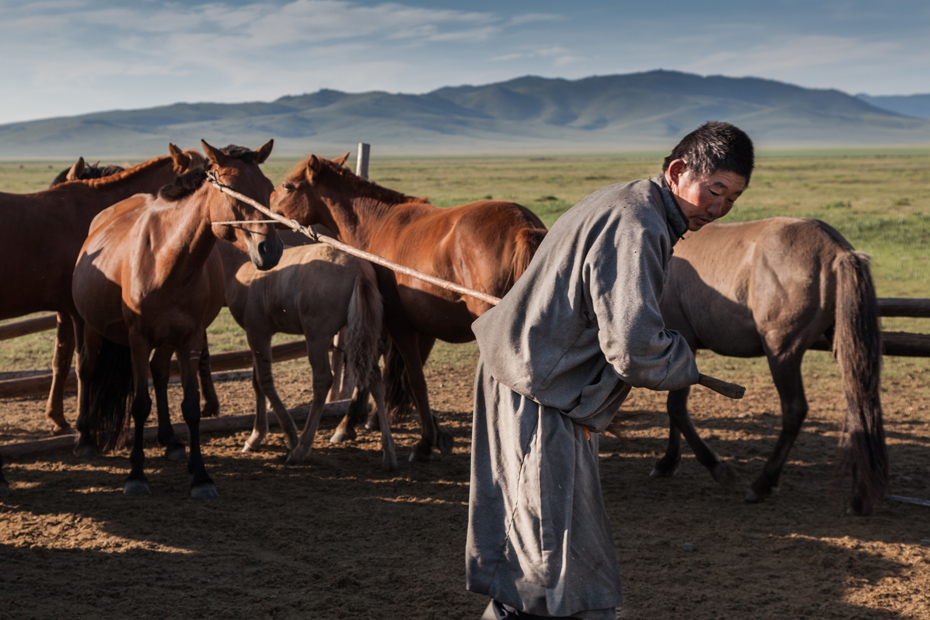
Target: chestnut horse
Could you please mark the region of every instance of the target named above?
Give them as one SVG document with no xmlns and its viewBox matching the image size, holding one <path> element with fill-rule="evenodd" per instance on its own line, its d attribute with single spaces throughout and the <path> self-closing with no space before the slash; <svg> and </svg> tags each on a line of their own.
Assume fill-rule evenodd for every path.
<svg viewBox="0 0 930 620">
<path fill-rule="evenodd" d="M 71 432 L 63 413 L 63 392 L 74 354 L 75 341 L 72 319 L 76 313 L 71 293 L 71 280 L 76 260 L 92 219 L 102 210 L 119 201 L 141 192 L 154 192 L 186 170 L 203 162 L 203 157 L 196 151 L 182 151 L 172 144 L 169 155 L 153 159 L 111 176 L 92 180 L 67 182 L 37 193 L 27 194 L 0 193 L 0 218 L 5 223 L 0 229 L 0 290 L 5 291 L 0 300 L 0 320 L 41 311 L 56 311 L 59 315 L 53 364 L 53 380 L 46 408 L 46 416 L 53 424 L 55 434 Z"/>
<path fill-rule="evenodd" d="M 168 362 L 173 352 L 178 358 L 183 391 L 182 410 L 191 441 L 189 469 L 193 475 L 191 490 L 192 497 L 216 497 L 216 489 L 206 471 L 200 448 L 199 425 L 200 416 L 197 374 L 201 354 L 205 350 L 206 328 L 224 304 L 223 269 L 214 247 L 218 237 L 233 242 L 260 269 L 270 269 L 279 261 L 283 246 L 274 229 L 257 210 L 228 196 L 206 179 L 210 176 L 258 202 L 266 205 L 273 186 L 258 167 L 271 153 L 272 140 L 255 152 L 232 145 L 219 151 L 202 141 L 210 169 L 194 169 L 161 190 L 158 195 L 137 195 L 114 205 L 95 217 L 74 269 L 73 296 L 81 320 L 74 323 L 83 343 L 78 370 L 79 390 L 78 448 L 89 446 L 108 450 L 117 444 L 127 423 L 127 401 L 130 397 L 134 427 L 131 470 L 123 491 L 127 494 L 147 494 L 149 490 L 144 472 L 143 429 L 152 405 L 148 392 L 149 356 L 155 351 L 151 365 L 157 399 L 165 398 Z M 253 225 L 212 224 L 238 220 L 260 220 Z"/>
<path fill-rule="evenodd" d="M 441 209 L 420 198 L 413 198 L 361 178 L 342 166 L 346 157 L 332 161 L 314 155 L 297 166 L 274 192 L 271 202 L 274 210 L 305 225 L 323 224 L 341 241 L 410 268 L 498 297 L 506 293 L 526 268 L 546 230 L 540 219 L 527 208 L 512 202 L 484 201 Z M 473 340 L 470 324 L 491 306 L 486 302 L 443 289 L 412 277 L 375 265 L 384 306 L 386 328 L 405 365 L 421 422 L 421 437 L 411 453 L 410 460 L 428 460 L 434 445 L 444 452 L 451 450 L 452 439 L 431 412 L 423 370 L 424 360 L 436 339 L 457 343 Z"/>
<path fill-rule="evenodd" d="M 290 448 L 287 463 L 299 463 L 308 459 L 333 379 L 329 358 L 330 341 L 343 327 L 347 327 L 342 343 L 347 367 L 355 381 L 356 406 L 366 409 L 369 385 L 375 400 L 382 436 L 382 467 L 387 471 L 397 470 L 397 460 L 384 405 L 384 390 L 378 365 L 383 309 L 374 271 L 370 264 L 329 246 L 320 244 L 285 248 L 278 266 L 271 270 L 260 272 L 229 244 L 219 243 L 218 248 L 222 257 L 226 281 L 226 301 L 232 315 L 238 324 L 244 328 L 253 357 L 253 386 L 256 398 L 256 416 L 252 433 L 242 451 L 258 451 L 268 432 L 266 398 L 270 402 Z M 271 339 L 275 333 L 301 334 L 305 337 L 312 378 L 313 396 L 309 415 L 299 439 L 296 426 L 275 389 L 272 374 Z"/>
<path fill-rule="evenodd" d="M 719 354 L 737 357 L 766 356 L 781 402 L 782 430 L 761 475 L 752 483 L 746 500 L 759 501 L 771 495 L 777 486 L 789 452 L 800 431 L 808 410 L 800 373 L 804 353 L 822 336 L 832 341 L 846 395 L 847 407 L 845 434 L 840 443 L 853 479 L 852 510 L 867 515 L 888 490 L 888 466 L 880 399 L 881 338 L 878 308 L 867 256 L 857 251 L 835 230 L 820 220 L 780 217 L 739 223 L 713 224 L 689 234 L 677 244 L 670 266 L 670 275 L 661 303 L 666 326 L 683 334 L 692 348 L 707 348 Z M 666 454 L 657 462 L 653 475 L 672 476 L 681 458 L 680 432 L 684 434 L 699 462 L 708 467 L 719 482 L 733 482 L 733 472 L 696 433 L 687 413 L 688 388 L 668 393 L 670 437 Z"/>
</svg>

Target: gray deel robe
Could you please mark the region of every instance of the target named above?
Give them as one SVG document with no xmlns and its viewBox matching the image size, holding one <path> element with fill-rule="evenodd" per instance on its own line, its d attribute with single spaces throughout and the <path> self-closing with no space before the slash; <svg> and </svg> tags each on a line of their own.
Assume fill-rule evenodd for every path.
<svg viewBox="0 0 930 620">
<path fill-rule="evenodd" d="M 672 391 L 698 382 L 698 372 L 690 349 L 679 333 L 665 329 L 659 306 L 673 245 L 688 226 L 661 174 L 652 179 L 614 185 L 591 194 L 558 219 L 540 246 L 530 266 L 502 301 L 472 324 L 482 353 L 476 374 L 469 517 L 466 557 L 467 588 L 533 614 L 613 620 L 621 602 L 620 581 L 610 524 L 602 500 L 598 469 L 598 433 L 608 425 L 632 387 Z"/>
</svg>

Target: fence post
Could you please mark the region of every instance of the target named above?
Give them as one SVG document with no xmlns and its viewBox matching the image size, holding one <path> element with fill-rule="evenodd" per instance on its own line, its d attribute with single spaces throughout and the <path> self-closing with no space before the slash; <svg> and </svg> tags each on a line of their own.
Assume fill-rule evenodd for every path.
<svg viewBox="0 0 930 620">
<path fill-rule="evenodd" d="M 358 151 L 356 173 L 360 178 L 368 179 L 368 166 L 370 150 L 370 144 L 360 142 L 358 145 Z"/>
</svg>

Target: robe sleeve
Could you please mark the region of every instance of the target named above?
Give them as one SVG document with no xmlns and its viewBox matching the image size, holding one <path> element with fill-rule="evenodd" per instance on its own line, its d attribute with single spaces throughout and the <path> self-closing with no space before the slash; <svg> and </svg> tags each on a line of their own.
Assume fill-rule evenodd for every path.
<svg viewBox="0 0 930 620">
<path fill-rule="evenodd" d="M 643 387 L 655 390 L 675 390 L 697 383 L 699 376 L 693 354 L 685 340 L 678 332 L 666 329 L 659 304 L 667 274 L 668 261 L 671 255 L 671 243 L 655 226 L 625 217 L 616 219 L 597 238 L 587 254 L 584 269 L 588 299 L 598 325 L 598 342 L 608 362 L 623 381 L 635 387 Z"/>
</svg>

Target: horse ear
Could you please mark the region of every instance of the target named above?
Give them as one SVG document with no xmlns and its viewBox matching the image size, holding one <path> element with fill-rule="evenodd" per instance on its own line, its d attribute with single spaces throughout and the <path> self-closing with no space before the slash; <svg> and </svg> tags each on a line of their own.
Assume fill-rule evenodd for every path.
<svg viewBox="0 0 930 620">
<path fill-rule="evenodd" d="M 218 165 L 222 166 L 227 159 L 227 156 L 221 151 L 211 146 L 203 140 L 201 140 L 202 147 L 209 161 Z"/>
<path fill-rule="evenodd" d="M 257 163 L 264 163 L 270 154 L 272 150 L 273 146 L 273 139 L 271 139 L 267 142 L 256 151 L 257 155 Z"/>
<path fill-rule="evenodd" d="M 78 159 L 69 170 L 66 175 L 66 181 L 79 180 L 84 171 L 85 163 L 82 156 Z"/>
<path fill-rule="evenodd" d="M 323 166 L 322 162 L 318 156 L 312 153 L 307 163 L 307 176 L 309 177 L 321 170 Z"/>
<path fill-rule="evenodd" d="M 346 154 L 339 158 L 332 160 L 339 166 L 344 166 L 346 161 L 348 158 L 350 154 L 350 152 L 346 152 Z"/>
<path fill-rule="evenodd" d="M 191 161 L 189 156 L 173 143 L 169 143 L 169 152 L 171 157 L 177 166 L 182 169 L 186 169 L 189 165 Z"/>
</svg>

